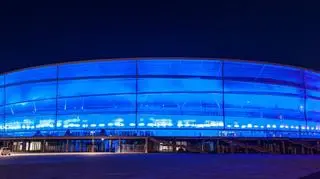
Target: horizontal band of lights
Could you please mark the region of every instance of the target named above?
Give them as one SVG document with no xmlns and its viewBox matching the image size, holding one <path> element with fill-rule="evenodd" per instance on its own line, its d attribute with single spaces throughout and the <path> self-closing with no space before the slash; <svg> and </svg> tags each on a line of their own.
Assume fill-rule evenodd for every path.
<svg viewBox="0 0 320 179">
<path fill-rule="evenodd" d="M 224 60 L 188 59 L 164 59 L 109 60 L 55 65 L 29 69 L 10 73 L 0 76 L 0 135 L 8 134 L 21 136 L 28 132 L 32 133 L 50 131 L 82 130 L 99 130 L 103 129 L 122 130 L 155 130 L 155 135 L 197 135 L 199 131 L 205 135 L 221 135 L 214 131 L 276 131 L 298 134 L 305 132 L 320 133 L 320 75 L 314 72 L 286 66 Z"/>
<path fill-rule="evenodd" d="M 163 119 L 165 118 L 158 119 L 154 118 L 150 118 L 147 120 L 153 122 L 139 122 L 136 126 L 136 123 L 125 123 L 125 118 L 117 118 L 108 123 L 88 123 L 88 120 L 83 120 L 79 118 L 68 119 L 63 121 L 59 119 L 55 127 L 55 119 L 40 120 L 38 124 L 34 124 L 34 121 L 26 119 L 22 121 L 15 122 L 9 123 L 5 126 L 0 126 L 0 129 L 16 130 L 27 129 L 55 128 L 108 128 L 113 127 L 122 128 L 127 127 L 127 128 L 139 126 L 139 127 L 162 128 L 220 128 L 224 127 L 224 122 L 222 121 L 207 120 L 202 123 L 197 123 L 197 119 L 181 120 Z M 255 123 L 241 123 L 235 122 L 232 124 L 227 124 L 226 128 L 256 129 L 272 129 L 297 130 L 309 130 L 316 131 L 320 130 L 320 124 L 315 126 L 305 126 L 285 124 L 260 124 L 263 122 Z M 145 121 L 141 117 L 139 121 Z M 288 120 L 287 123 L 291 123 Z"/>
</svg>

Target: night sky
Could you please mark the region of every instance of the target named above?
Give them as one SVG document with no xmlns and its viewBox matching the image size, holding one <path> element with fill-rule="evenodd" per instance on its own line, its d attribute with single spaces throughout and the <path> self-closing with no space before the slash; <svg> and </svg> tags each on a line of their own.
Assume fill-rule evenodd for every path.
<svg viewBox="0 0 320 179">
<path fill-rule="evenodd" d="M 69 61 L 93 59 L 98 58 L 147 57 L 195 57 L 228 58 L 261 61 L 294 65 L 320 70 L 320 9 L 318 4 L 307 4 L 303 1 L 296 3 L 292 1 L 241 1 L 237 0 L 231 1 L 200 1 L 209 3 L 191 3 L 187 1 L 171 1 L 167 4 L 164 0 L 158 4 L 151 1 L 105 1 L 95 5 L 92 1 L 71 3 L 52 1 L 57 4 L 49 4 L 43 1 L 32 4 L 30 1 L 1 1 L 0 10 L 0 57 L 1 61 L 0 72 L 38 65 Z"/>
</svg>

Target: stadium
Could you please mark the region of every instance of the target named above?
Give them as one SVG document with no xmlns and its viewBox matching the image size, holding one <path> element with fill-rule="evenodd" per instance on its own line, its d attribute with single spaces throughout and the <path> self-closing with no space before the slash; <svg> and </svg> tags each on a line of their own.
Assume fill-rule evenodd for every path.
<svg viewBox="0 0 320 179">
<path fill-rule="evenodd" d="M 106 59 L 57 64 L 24 69 L 0 75 L 0 123 L 1 145 L 8 146 L 15 152 L 176 152 L 251 153 L 319 154 L 320 121 L 320 74 L 306 69 L 276 64 L 261 63 L 237 60 L 192 58 L 134 58 L 132 59 Z"/>
</svg>

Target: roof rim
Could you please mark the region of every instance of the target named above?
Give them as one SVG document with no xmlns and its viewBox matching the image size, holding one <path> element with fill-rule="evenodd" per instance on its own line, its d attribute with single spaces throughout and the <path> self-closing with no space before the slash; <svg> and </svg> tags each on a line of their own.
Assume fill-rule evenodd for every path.
<svg viewBox="0 0 320 179">
<path fill-rule="evenodd" d="M 209 57 L 211 58 L 199 57 L 133 57 L 131 58 L 98 58 L 78 60 L 74 61 L 70 61 L 58 63 L 52 63 L 43 65 L 39 65 L 30 67 L 23 68 L 2 73 L 0 73 L 0 76 L 4 76 L 10 74 L 27 70 L 30 70 L 38 68 L 43 68 L 53 66 L 57 66 L 71 64 L 78 64 L 82 63 L 99 62 L 107 61 L 120 60 L 164 60 L 166 59 L 177 60 L 181 59 L 186 60 L 206 60 L 227 61 L 237 62 L 252 63 L 279 66 L 296 69 L 298 70 L 302 70 L 319 74 L 320 76 L 320 71 L 315 70 L 306 68 L 305 67 L 275 63 L 262 61 L 246 60 L 231 58 L 215 58 Z"/>
</svg>

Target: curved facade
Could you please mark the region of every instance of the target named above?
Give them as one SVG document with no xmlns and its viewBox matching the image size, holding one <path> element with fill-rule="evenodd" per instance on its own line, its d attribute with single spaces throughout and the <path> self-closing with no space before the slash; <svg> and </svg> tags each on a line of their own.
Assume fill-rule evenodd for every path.
<svg viewBox="0 0 320 179">
<path fill-rule="evenodd" d="M 105 129 L 106 131 L 129 132 L 138 134 L 145 133 L 155 136 L 232 136 L 255 137 L 276 137 L 309 138 L 320 137 L 320 74 L 303 69 L 278 65 L 239 61 L 212 59 L 174 59 L 166 58 L 160 59 L 144 58 L 142 59 L 122 59 L 91 61 L 52 65 L 12 72 L 0 76 L 0 128 L 2 136 L 26 136 L 41 135 L 60 136 L 65 134 L 68 130 L 79 135 L 86 135 L 89 131 Z"/>
</svg>

